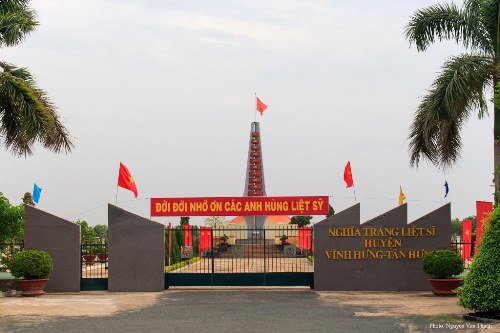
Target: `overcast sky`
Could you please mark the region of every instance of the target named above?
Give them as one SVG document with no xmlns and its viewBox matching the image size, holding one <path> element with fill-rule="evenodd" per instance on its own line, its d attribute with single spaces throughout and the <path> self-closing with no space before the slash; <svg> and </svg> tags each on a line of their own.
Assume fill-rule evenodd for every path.
<svg viewBox="0 0 500 333">
<path fill-rule="evenodd" d="M 24 193 L 31 192 L 35 181 L 43 190 L 38 208 L 70 220 L 86 220 L 91 224 L 107 224 L 107 203 L 115 203 L 119 161 L 128 167 L 137 184 L 139 195 L 138 200 L 128 190 L 118 189 L 118 206 L 149 218 L 149 197 L 242 196 L 244 190 L 250 126 L 255 116 L 254 92 L 269 106 L 263 116 L 256 116 L 260 123 L 267 195 L 271 196 L 328 195 L 337 213 L 356 203 L 352 189 L 345 189 L 343 173 L 347 160 L 351 161 L 357 201 L 361 203 L 362 222 L 397 206 L 400 185 L 408 199 L 409 222 L 445 204 L 443 182 L 449 182 L 452 217 L 464 218 L 475 213 L 475 200 L 492 201 L 493 137 L 492 117 L 479 121 L 475 116 L 464 125 L 462 157 L 457 166 L 445 173 L 424 162 L 418 169 L 409 167 L 407 135 L 412 118 L 419 101 L 447 58 L 463 51 L 451 43 L 437 44 L 421 54 L 404 39 L 404 27 L 415 10 L 436 2 L 424 0 L 335 1 L 283 0 L 219 1 L 111 0 L 32 0 L 31 5 L 38 13 L 40 27 L 18 46 L 2 50 L 2 60 L 30 69 L 41 87 L 48 92 L 76 143 L 74 153 L 57 155 L 38 147 L 33 157 L 19 158 L 0 148 L 0 190 L 14 204 L 19 204 Z M 157 218 L 161 222 L 178 224 L 179 218 Z M 202 224 L 202 218 L 192 218 L 194 224 Z"/>
</svg>

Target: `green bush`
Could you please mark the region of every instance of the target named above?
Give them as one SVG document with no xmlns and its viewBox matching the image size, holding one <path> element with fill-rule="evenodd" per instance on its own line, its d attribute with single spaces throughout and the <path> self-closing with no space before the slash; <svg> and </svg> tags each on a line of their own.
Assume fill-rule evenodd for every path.
<svg viewBox="0 0 500 333">
<path fill-rule="evenodd" d="M 423 257 L 423 270 L 434 278 L 440 279 L 449 277 L 460 274 L 464 271 L 464 266 L 461 257 L 456 252 L 448 250 L 438 250 L 429 253 Z"/>
<path fill-rule="evenodd" d="M 179 228 L 179 226 L 172 228 L 172 235 L 171 254 L 170 263 L 171 265 L 181 261 L 180 254 L 180 247 L 183 243 L 183 230 Z M 168 256 L 169 250 L 168 252 L 169 247 L 168 240 L 168 229 L 166 229 L 165 240 L 165 262 L 168 263 Z"/>
<path fill-rule="evenodd" d="M 202 258 L 198 257 L 194 257 L 190 259 L 185 261 L 181 261 L 176 263 L 169 266 L 165 266 L 165 272 L 168 273 L 168 272 L 176 270 L 185 266 L 188 265 L 198 262 Z"/>
<path fill-rule="evenodd" d="M 15 254 L 9 264 L 9 268 L 13 276 L 17 278 L 32 279 L 43 279 L 47 278 L 51 271 L 53 266 L 52 259 L 48 253 L 44 251 L 34 250 L 26 250 Z"/>
<path fill-rule="evenodd" d="M 500 208 L 495 208 L 485 228 L 478 251 L 469 269 L 469 273 L 464 280 L 464 285 L 458 290 L 459 300 L 459 304 L 468 309 L 478 312 L 482 312 L 494 317 L 500 317 L 500 296 L 499 298 L 500 287 Z"/>
</svg>

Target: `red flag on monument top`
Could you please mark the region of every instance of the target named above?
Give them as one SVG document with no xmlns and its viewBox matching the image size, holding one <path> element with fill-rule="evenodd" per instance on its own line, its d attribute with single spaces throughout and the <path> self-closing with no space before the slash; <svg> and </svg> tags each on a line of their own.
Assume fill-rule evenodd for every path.
<svg viewBox="0 0 500 333">
<path fill-rule="evenodd" d="M 344 171 L 344 180 L 346 183 L 346 188 L 353 187 L 353 180 L 351 168 L 350 163 L 350 161 L 348 161 Z"/>
<path fill-rule="evenodd" d="M 262 117 L 264 111 L 267 109 L 267 105 L 262 102 L 257 96 L 256 98 L 256 110 L 260 112 L 260 113 Z"/>
<path fill-rule="evenodd" d="M 118 186 L 129 190 L 133 192 L 136 198 L 137 198 L 138 194 L 137 188 L 135 182 L 126 166 L 120 162 L 119 174 L 118 179 Z"/>
</svg>

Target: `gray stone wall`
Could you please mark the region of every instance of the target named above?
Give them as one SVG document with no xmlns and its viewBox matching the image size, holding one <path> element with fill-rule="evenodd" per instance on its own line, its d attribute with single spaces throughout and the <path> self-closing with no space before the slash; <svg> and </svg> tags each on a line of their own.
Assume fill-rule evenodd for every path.
<svg viewBox="0 0 500 333">
<path fill-rule="evenodd" d="M 427 275 L 422 271 L 422 257 L 427 251 L 450 248 L 451 234 L 451 221 L 450 203 L 407 225 L 407 204 L 401 205 L 360 225 L 360 204 L 352 207 L 316 224 L 314 228 L 315 251 L 314 284 L 314 290 L 351 291 L 357 290 L 364 291 L 408 291 L 431 290 Z"/>
<path fill-rule="evenodd" d="M 71 292 L 80 291 L 80 277 L 81 271 L 80 250 L 80 226 L 71 222 L 55 216 L 31 206 L 25 205 L 25 249 L 43 250 L 49 253 L 53 260 L 53 270 L 49 277 L 49 281 L 45 287 L 45 291 L 62 292 Z"/>
<path fill-rule="evenodd" d="M 136 292 L 161 291 L 165 289 L 165 252 L 164 225 L 136 215 L 110 204 L 108 208 L 109 245 L 108 291 L 132 291 Z"/>
</svg>

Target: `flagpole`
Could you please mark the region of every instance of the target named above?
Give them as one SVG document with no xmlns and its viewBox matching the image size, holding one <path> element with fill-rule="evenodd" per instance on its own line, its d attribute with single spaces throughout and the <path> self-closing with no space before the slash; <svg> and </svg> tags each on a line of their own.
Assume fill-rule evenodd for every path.
<svg viewBox="0 0 500 333">
<path fill-rule="evenodd" d="M 256 118 L 257 106 L 257 100 L 256 93 L 254 93 L 255 97 L 255 102 L 254 117 L 254 122 L 256 122 Z"/>
<path fill-rule="evenodd" d="M 356 197 L 356 193 L 354 185 L 353 184 L 353 188 L 354 194 L 355 202 L 357 202 Z"/>
<path fill-rule="evenodd" d="M 115 199 L 115 204 L 117 207 L 117 201 L 118 189 L 118 185 L 117 187 Z"/>
</svg>

